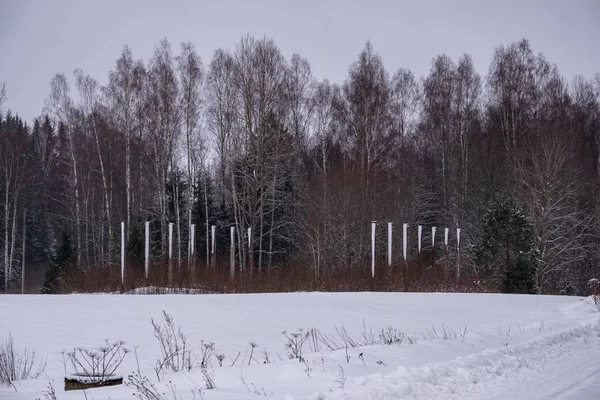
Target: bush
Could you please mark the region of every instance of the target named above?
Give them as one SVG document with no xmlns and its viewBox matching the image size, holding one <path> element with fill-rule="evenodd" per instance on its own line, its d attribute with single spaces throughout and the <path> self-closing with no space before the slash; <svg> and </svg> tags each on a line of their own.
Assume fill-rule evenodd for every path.
<svg viewBox="0 0 600 400">
<path fill-rule="evenodd" d="M 176 388 L 170 381 L 168 386 L 170 390 L 168 395 L 166 392 L 160 392 L 150 380 L 141 373 L 136 349 L 135 353 L 137 368 L 137 370 L 132 372 L 127 378 L 125 385 L 135 390 L 133 396 L 141 400 L 182 400 L 182 397 L 177 394 Z M 190 391 L 191 395 L 191 400 L 204 400 L 204 392 L 198 387 L 196 386 Z M 214 385 L 214 375 L 212 382 Z"/>
<path fill-rule="evenodd" d="M 36 379 L 44 372 L 46 364 L 45 360 L 41 360 L 36 363 L 36 356 L 35 352 L 30 352 L 26 347 L 21 354 L 15 347 L 12 335 L 9 335 L 8 339 L 0 344 L 0 385 L 10 386 L 14 380 Z"/>
<path fill-rule="evenodd" d="M 162 373 L 165 371 L 177 372 L 182 371 L 191 371 L 196 363 L 198 356 L 191 351 L 187 343 L 187 337 L 175 324 L 172 316 L 168 314 L 163 309 L 164 324 L 162 325 L 152 319 L 151 321 L 154 331 L 154 335 L 159 343 L 161 352 L 161 358 L 156 361 L 155 371 L 158 379 L 160 380 Z"/>
</svg>

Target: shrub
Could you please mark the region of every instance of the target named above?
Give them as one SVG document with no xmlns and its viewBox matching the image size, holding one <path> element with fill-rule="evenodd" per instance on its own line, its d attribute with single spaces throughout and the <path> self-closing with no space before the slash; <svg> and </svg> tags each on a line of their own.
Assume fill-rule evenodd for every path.
<svg viewBox="0 0 600 400">
<path fill-rule="evenodd" d="M 182 400 L 182 397 L 177 394 L 176 388 L 170 381 L 168 385 L 170 393 L 160 392 L 148 378 L 141 373 L 136 350 L 135 354 L 137 367 L 137 370 L 128 376 L 125 385 L 135 390 L 134 396 L 140 400 Z M 192 397 L 191 400 L 204 400 L 204 393 L 199 387 L 195 386 L 190 392 Z M 212 376 L 212 382 L 214 385 L 214 376 Z"/>
<path fill-rule="evenodd" d="M 155 336 L 159 343 L 161 352 L 161 358 L 156 361 L 155 371 L 158 379 L 160 380 L 163 370 L 175 372 L 184 371 L 190 371 L 195 366 L 198 356 L 193 353 L 189 348 L 187 342 L 187 336 L 184 335 L 180 328 L 175 325 L 173 317 L 163 310 L 164 324 L 162 325 L 152 319 L 151 321 Z M 207 352 L 213 352 L 214 348 L 211 343 L 209 348 L 203 347 L 203 355 Z M 202 362 L 206 362 L 209 356 L 205 356 Z"/>
<path fill-rule="evenodd" d="M 26 348 L 20 353 L 15 347 L 12 335 L 9 335 L 8 339 L 0 344 L 0 384 L 8 386 L 12 384 L 12 382 L 16 380 L 33 379 L 37 378 L 44 372 L 46 364 L 45 360 L 36 361 L 36 354 L 32 350 L 31 352 Z"/>
</svg>

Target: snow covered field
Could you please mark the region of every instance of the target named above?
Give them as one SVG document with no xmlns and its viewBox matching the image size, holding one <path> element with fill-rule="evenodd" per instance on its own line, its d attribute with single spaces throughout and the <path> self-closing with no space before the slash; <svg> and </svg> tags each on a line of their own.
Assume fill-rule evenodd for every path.
<svg viewBox="0 0 600 400">
<path fill-rule="evenodd" d="M 160 355 L 159 345 L 153 334 L 151 319 L 161 320 L 163 310 L 172 315 L 195 350 L 199 349 L 202 341 L 215 343 L 215 347 L 226 356 L 222 368 L 215 357 L 208 371 L 214 374 L 217 389 L 203 390 L 205 399 L 252 399 L 265 396 L 280 399 L 505 399 L 509 398 L 532 399 L 600 399 L 600 314 L 589 298 L 486 294 L 414 293 L 297 293 L 292 294 L 220 295 L 128 295 L 0 296 L 0 339 L 6 338 L 10 331 L 19 349 L 25 346 L 48 359 L 46 371 L 40 379 L 15 382 L 15 387 L 0 387 L 0 399 L 43 399 L 47 384 L 52 381 L 59 399 L 113 400 L 133 399 L 133 390 L 126 385 L 83 391 L 63 391 L 65 373 L 60 350 L 101 345 L 105 339 L 126 341 L 130 348 L 137 347 L 140 369 L 168 399 L 173 399 L 166 384 L 171 381 L 181 399 L 192 399 L 190 390 L 196 386 L 205 387 L 201 370 L 166 374 L 159 383 L 153 368 Z M 314 328 L 343 347 L 342 326 L 351 339 L 362 346 L 332 351 L 322 344 L 306 342 L 303 347 L 304 362 L 288 359 L 285 335 Z M 129 354 L 117 372 L 125 377 L 137 368 L 134 354 Z M 379 340 L 381 330 L 403 340 L 400 344 L 362 344 Z M 251 360 L 249 341 L 258 344 Z M 270 363 L 264 363 L 264 351 L 269 353 Z"/>
</svg>

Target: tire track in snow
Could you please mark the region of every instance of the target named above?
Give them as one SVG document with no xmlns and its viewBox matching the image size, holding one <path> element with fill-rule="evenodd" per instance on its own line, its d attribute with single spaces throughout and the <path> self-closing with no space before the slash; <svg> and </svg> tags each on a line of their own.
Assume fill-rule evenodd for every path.
<svg viewBox="0 0 600 400">
<path fill-rule="evenodd" d="M 521 381 L 511 387 L 500 390 L 492 396 L 488 397 L 489 400 L 501 400 L 511 398 L 518 399 L 541 400 L 597 400 L 600 396 L 600 340 L 592 340 L 589 347 L 584 347 L 559 362 L 545 369 L 531 379 Z"/>
<path fill-rule="evenodd" d="M 574 354 L 590 354 L 596 356 L 596 366 L 600 365 L 598 359 L 600 344 L 600 322 L 571 328 L 552 334 L 543 336 L 523 344 L 490 350 L 460 358 L 453 361 L 429 365 L 418 368 L 399 367 L 395 372 L 387 376 L 372 375 L 358 379 L 344 391 L 315 395 L 312 399 L 343 400 L 428 399 L 479 399 L 486 398 L 505 387 L 514 386 L 518 383 L 533 379 L 544 371 L 572 358 Z M 565 387 L 556 389 L 568 392 L 570 383 L 578 383 L 565 380 L 559 369 L 556 378 L 566 383 Z M 588 376 L 594 376 L 593 366 Z M 577 379 L 583 380 L 587 378 L 585 374 Z M 554 398 L 552 393 L 548 393 L 549 398 Z M 507 398 L 501 393 L 498 398 Z M 524 398 L 510 395 L 509 398 Z"/>
</svg>

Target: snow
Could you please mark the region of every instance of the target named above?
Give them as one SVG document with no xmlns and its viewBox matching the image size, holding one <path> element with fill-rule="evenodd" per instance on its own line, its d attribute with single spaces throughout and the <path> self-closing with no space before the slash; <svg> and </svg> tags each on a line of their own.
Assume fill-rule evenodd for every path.
<svg viewBox="0 0 600 400">
<path fill-rule="evenodd" d="M 123 376 L 116 374 L 106 376 L 102 377 L 83 375 L 73 374 L 67 374 L 63 378 L 82 383 L 96 383 L 96 382 L 112 380 L 123 379 Z"/>
<path fill-rule="evenodd" d="M 125 340 L 129 348 L 137 348 L 140 369 L 160 391 L 170 393 L 167 385 L 170 381 L 183 400 L 191 399 L 190 389 L 204 385 L 202 371 L 170 373 L 158 382 L 153 367 L 160 354 L 158 343 L 154 337 L 150 320 L 161 320 L 163 310 L 172 315 L 196 351 L 202 342 L 214 342 L 219 352 L 227 355 L 222 368 L 214 358 L 208 372 L 214 372 L 217 389 L 203 391 L 206 399 L 255 399 L 257 395 L 288 400 L 315 399 L 451 399 L 556 398 L 573 399 L 599 398 L 600 342 L 599 311 L 590 298 L 487 294 L 418 293 L 294 293 L 290 294 L 205 295 L 68 295 L 58 296 L 12 295 L 0 296 L 2 315 L 0 338 L 5 338 L 11 332 L 19 349 L 25 346 L 48 359 L 46 372 L 40 379 L 15 382 L 15 388 L 0 388 L 0 399 L 41 399 L 47 384 L 53 382 L 59 399 L 85 399 L 83 391 L 63 391 L 64 366 L 61 362 L 61 350 L 79 347 L 95 347 L 107 340 Z M 283 330 L 289 334 L 314 327 L 340 342 L 338 334 L 343 326 L 354 341 L 364 342 L 363 335 L 393 327 L 414 341 L 391 345 L 377 344 L 332 351 L 324 348 L 311 353 L 308 343 L 303 348 L 304 362 L 288 359 Z M 133 390 L 123 385 L 86 390 L 89 399 L 103 400 L 133 399 Z M 117 372 L 125 377 L 137 368 L 135 357 L 130 353 Z M 249 366 L 250 341 L 258 344 Z M 271 364 L 263 364 L 263 350 L 270 353 Z M 241 356 L 230 367 L 238 352 Z"/>
</svg>

